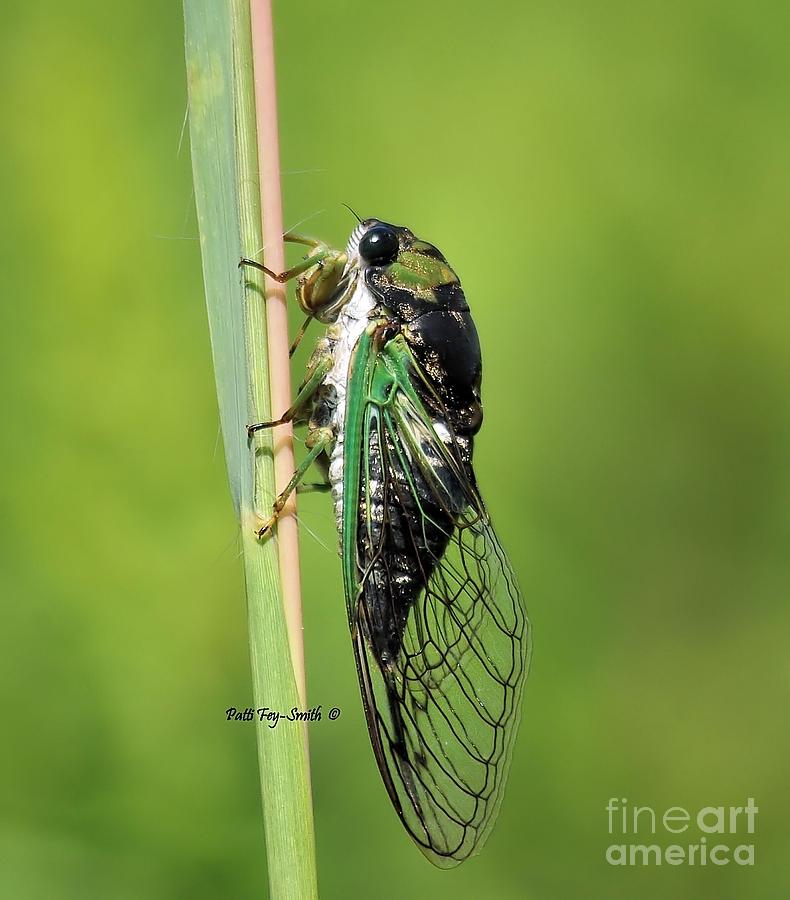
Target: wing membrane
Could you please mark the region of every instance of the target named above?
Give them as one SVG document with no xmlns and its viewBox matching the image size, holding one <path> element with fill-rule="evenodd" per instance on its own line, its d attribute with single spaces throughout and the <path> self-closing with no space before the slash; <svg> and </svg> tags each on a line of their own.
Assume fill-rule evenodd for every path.
<svg viewBox="0 0 790 900">
<path fill-rule="evenodd" d="M 347 603 L 364 706 L 375 755 L 391 800 L 412 838 L 435 865 L 451 867 L 478 851 L 488 836 L 499 808 L 520 713 L 520 701 L 529 659 L 529 627 L 515 575 L 494 531 L 471 470 L 469 438 L 454 437 L 432 403 L 432 416 L 415 386 L 422 376 L 404 342 L 394 341 L 378 352 L 371 343 L 354 363 L 366 397 L 354 412 L 359 424 L 359 446 L 346 445 L 347 471 L 359 474 L 355 484 L 345 483 L 350 496 L 343 528 L 353 530 L 354 565 L 345 567 Z"/>
</svg>

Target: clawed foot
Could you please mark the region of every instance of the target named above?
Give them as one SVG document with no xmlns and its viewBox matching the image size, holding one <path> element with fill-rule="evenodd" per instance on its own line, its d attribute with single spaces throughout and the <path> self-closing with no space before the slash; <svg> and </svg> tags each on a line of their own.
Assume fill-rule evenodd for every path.
<svg viewBox="0 0 790 900">
<path fill-rule="evenodd" d="M 262 540 L 270 535 L 277 520 L 277 516 L 273 515 L 267 520 L 264 523 L 255 533 L 258 539 Z"/>
<path fill-rule="evenodd" d="M 272 514 L 263 524 L 260 528 L 256 530 L 256 534 L 259 540 L 268 536 L 272 531 L 288 499 L 288 495 L 280 495 L 275 501 L 272 508 Z"/>
</svg>

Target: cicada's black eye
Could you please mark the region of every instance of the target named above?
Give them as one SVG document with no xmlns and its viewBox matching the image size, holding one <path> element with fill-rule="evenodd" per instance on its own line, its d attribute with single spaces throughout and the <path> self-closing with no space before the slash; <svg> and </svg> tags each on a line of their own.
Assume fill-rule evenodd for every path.
<svg viewBox="0 0 790 900">
<path fill-rule="evenodd" d="M 383 266 L 394 262 L 397 257 L 399 248 L 399 242 L 396 230 L 386 225 L 378 225 L 369 229 L 360 241 L 358 251 L 360 256 L 364 262 L 370 265 Z"/>
</svg>

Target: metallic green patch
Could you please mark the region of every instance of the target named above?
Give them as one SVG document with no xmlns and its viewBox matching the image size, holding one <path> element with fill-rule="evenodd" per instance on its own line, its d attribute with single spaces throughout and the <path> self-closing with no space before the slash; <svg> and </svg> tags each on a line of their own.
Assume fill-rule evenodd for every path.
<svg viewBox="0 0 790 900">
<path fill-rule="evenodd" d="M 390 281 L 394 286 L 403 288 L 411 291 L 421 298 L 427 300 L 433 299 L 433 288 L 446 284 L 459 283 L 456 275 L 446 262 L 426 256 L 418 252 L 412 251 L 401 251 L 396 262 L 390 266 L 388 272 Z"/>
</svg>

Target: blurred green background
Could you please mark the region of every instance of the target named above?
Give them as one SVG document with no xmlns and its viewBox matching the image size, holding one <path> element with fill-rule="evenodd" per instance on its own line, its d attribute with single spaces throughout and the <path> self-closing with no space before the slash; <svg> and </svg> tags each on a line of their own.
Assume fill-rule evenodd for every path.
<svg viewBox="0 0 790 900">
<path fill-rule="evenodd" d="M 526 592 L 536 631 L 536 651 L 511 778 L 498 826 L 482 856 L 451 872 L 433 870 L 404 836 L 379 780 L 365 731 L 347 632 L 330 506 L 323 495 L 303 499 L 305 614 L 310 701 L 343 709 L 342 719 L 310 726 L 319 876 L 322 897 L 543 898 L 785 898 L 790 890 L 788 777 L 790 466 L 789 376 L 790 74 L 788 5 L 773 2 L 547 3 L 280 3 L 276 12 L 286 224 L 343 244 L 354 221 L 341 204 L 409 226 L 441 247 L 461 275 L 482 336 L 486 422 L 477 450 L 478 476 Z M 224 709 L 251 700 L 237 533 L 221 458 L 187 145 L 179 146 L 186 101 L 180 4 L 33 1 L 4 7 L 0 38 L 2 315 L 2 568 L 0 898 L 259 898 L 267 892 L 253 730 L 224 720 Z M 755 866 L 613 868 L 606 863 L 608 798 L 657 807 L 743 804 L 750 795 L 758 804 Z"/>
</svg>

